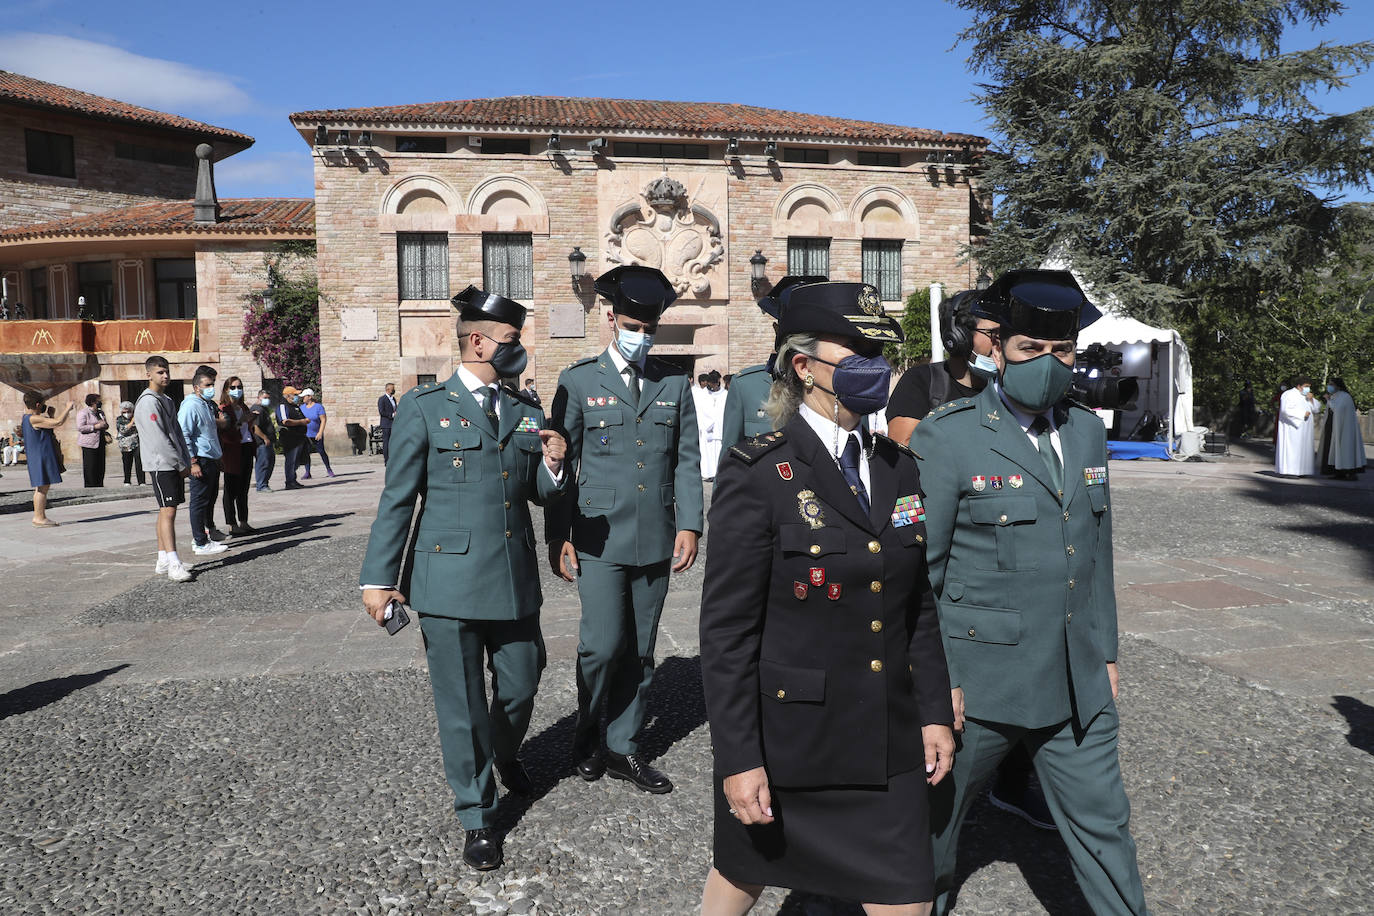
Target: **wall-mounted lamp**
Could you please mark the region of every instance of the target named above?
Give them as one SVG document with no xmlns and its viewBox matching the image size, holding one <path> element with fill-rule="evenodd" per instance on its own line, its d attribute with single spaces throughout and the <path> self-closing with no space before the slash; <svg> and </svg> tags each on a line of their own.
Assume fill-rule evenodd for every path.
<svg viewBox="0 0 1374 916">
<path fill-rule="evenodd" d="M 606 138 L 595 138 L 587 142 L 587 149 L 592 156 L 604 156 L 608 145 Z"/>
<path fill-rule="evenodd" d="M 339 130 L 336 134 L 336 145 L 342 147 L 348 147 L 350 144 L 350 132 L 347 130 Z"/>
<path fill-rule="evenodd" d="M 769 141 L 765 144 L 764 151 L 765 157 L 771 162 L 776 161 L 778 149 L 777 141 Z"/>
<path fill-rule="evenodd" d="M 976 280 L 976 288 L 979 290 L 986 290 L 991 284 L 991 278 L 986 269 L 987 268 L 980 268 Z"/>
<path fill-rule="evenodd" d="M 585 270 L 586 254 L 581 251 L 580 246 L 576 246 L 568 256 L 570 275 L 574 289 L 578 288 L 585 279 L 586 275 Z"/>
<path fill-rule="evenodd" d="M 371 147 L 373 144 L 373 138 L 371 130 L 364 130 L 359 132 L 358 139 L 358 145 L 361 147 Z"/>
<path fill-rule="evenodd" d="M 755 255 L 751 256 L 749 260 L 751 272 L 751 286 L 756 296 L 766 281 L 766 266 L 769 260 L 762 254 L 761 250 L 756 250 Z"/>
<path fill-rule="evenodd" d="M 740 146 L 738 138 L 731 137 L 727 141 L 725 152 L 726 157 L 731 158 L 737 158 L 739 155 Z"/>
<path fill-rule="evenodd" d="M 551 154 L 557 154 L 562 152 L 561 141 L 560 137 L 558 133 L 550 133 L 548 140 L 547 151 Z"/>
<path fill-rule="evenodd" d="M 326 126 L 322 124 L 316 127 L 314 145 L 319 146 L 327 145 L 328 139 L 328 132 Z"/>
</svg>

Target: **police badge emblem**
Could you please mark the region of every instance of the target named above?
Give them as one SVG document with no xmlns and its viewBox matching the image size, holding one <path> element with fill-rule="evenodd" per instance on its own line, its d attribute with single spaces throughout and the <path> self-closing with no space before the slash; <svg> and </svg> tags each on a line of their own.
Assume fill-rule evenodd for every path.
<svg viewBox="0 0 1374 916">
<path fill-rule="evenodd" d="M 818 529 L 824 527 L 824 517 L 822 508 L 813 491 L 809 490 L 798 491 L 799 512 L 812 529 Z"/>
<path fill-rule="evenodd" d="M 839 600 L 842 594 L 842 583 L 832 583 L 827 586 L 827 597 L 833 601 Z"/>
<path fill-rule="evenodd" d="M 460 418 L 459 422 L 461 427 L 466 428 L 470 427 L 470 421 L 465 418 Z"/>
<path fill-rule="evenodd" d="M 994 491 L 1003 489 L 1003 476 L 993 476 L 991 479 L 991 486 Z"/>
<path fill-rule="evenodd" d="M 795 597 L 799 600 L 805 600 L 808 594 L 809 588 L 806 583 L 799 581 L 794 581 L 793 588 Z"/>
<path fill-rule="evenodd" d="M 860 309 L 866 314 L 873 317 L 880 317 L 884 315 L 878 292 L 872 286 L 864 285 L 858 297 L 857 303 Z"/>
<path fill-rule="evenodd" d="M 776 468 L 780 478 L 786 481 L 790 481 L 793 476 L 793 471 L 790 466 L 790 462 L 781 462 L 776 464 Z"/>
</svg>

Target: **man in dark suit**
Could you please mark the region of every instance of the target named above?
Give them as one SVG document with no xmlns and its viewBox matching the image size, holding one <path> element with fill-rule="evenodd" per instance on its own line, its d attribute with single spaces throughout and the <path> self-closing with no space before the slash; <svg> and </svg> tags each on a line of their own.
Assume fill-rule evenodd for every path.
<svg viewBox="0 0 1374 916">
<path fill-rule="evenodd" d="M 389 445 L 397 403 L 395 396 L 395 385 L 387 382 L 383 396 L 379 397 L 377 404 L 382 441 L 382 453 L 385 466 L 389 456 Z"/>
<path fill-rule="evenodd" d="M 509 791 L 528 795 L 534 786 L 516 755 L 529 724 L 536 689 L 546 659 L 538 615 L 542 600 L 536 544 L 527 502 L 545 503 L 562 495 L 568 482 L 563 472 L 564 439 L 545 427 L 543 411 L 497 385 L 499 378 L 519 376 L 527 359 L 519 338 L 526 311 L 519 303 L 469 287 L 453 299 L 460 310 L 460 368 L 445 382 L 420 385 L 401 399 L 395 425 L 397 464 L 388 471 L 360 576 L 366 610 L 383 625 L 388 602 L 409 600 L 419 615 L 433 692 L 444 764 L 458 817 L 466 831 L 463 860 L 480 871 L 496 868 L 503 860 L 501 837 L 491 829 L 496 810 L 494 768 Z M 420 504 L 409 557 L 405 549 L 417 500 Z M 487 702 L 484 661 L 491 671 L 492 698 Z"/>
<path fill-rule="evenodd" d="M 997 320 L 1000 330 L 994 353 L 999 375 L 975 397 L 942 404 L 919 423 L 911 440 L 926 495 L 929 568 L 944 637 L 957 728 L 964 731 L 951 776 L 932 796 L 936 888 L 935 913 L 944 915 L 950 906 L 960 825 L 971 802 L 1012 746 L 1021 741 L 1030 752 L 1055 823 L 1065 843 L 1081 890 L 1096 914 L 1142 914 L 1146 909 L 1117 752 L 1117 630 L 1104 425 L 1089 409 L 1065 398 L 1072 376 L 1077 332 L 1098 315 L 1067 271 L 1019 270 L 1002 275 L 981 297 L 977 313 Z"/>
</svg>

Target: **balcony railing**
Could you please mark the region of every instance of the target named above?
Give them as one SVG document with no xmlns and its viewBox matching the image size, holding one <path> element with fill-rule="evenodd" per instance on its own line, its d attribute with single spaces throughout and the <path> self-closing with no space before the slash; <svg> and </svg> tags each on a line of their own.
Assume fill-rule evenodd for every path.
<svg viewBox="0 0 1374 916">
<path fill-rule="evenodd" d="M 167 319 L 95 321 L 75 320 L 40 320 L 0 320 L 0 353 L 23 354 L 166 352 L 189 352 L 195 350 L 197 321 L 193 319 Z"/>
</svg>

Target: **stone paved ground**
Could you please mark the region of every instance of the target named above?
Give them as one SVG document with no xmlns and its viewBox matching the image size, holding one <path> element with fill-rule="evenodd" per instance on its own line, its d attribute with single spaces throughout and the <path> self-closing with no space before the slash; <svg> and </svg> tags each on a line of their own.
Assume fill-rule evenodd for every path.
<svg viewBox="0 0 1374 916">
<path fill-rule="evenodd" d="M 700 695 L 695 628 L 700 569 L 675 581 L 666 611 L 646 744 L 679 787 L 669 797 L 645 797 L 607 779 L 590 785 L 567 775 L 577 606 L 572 588 L 545 576 L 544 624 L 551 657 L 524 755 L 540 789 L 537 799 L 506 811 L 507 865 L 483 877 L 460 864 L 462 837 L 442 775 L 417 627 L 390 639 L 360 615 L 354 581 L 381 477 L 372 463 L 342 459 L 339 477 L 301 492 L 254 496 L 253 521 L 262 531 L 199 568 L 195 582 L 180 586 L 151 578 L 151 504 L 147 498 L 54 509 L 62 528 L 35 532 L 22 512 L 0 516 L 0 756 L 0 913 L 693 913 L 710 855 L 709 751 Z M 1258 463 L 1238 459 L 1198 464 L 1113 464 L 1122 632 L 1122 760 L 1148 899 L 1157 913 L 1368 913 L 1374 885 L 1374 481 L 1342 484 L 1274 480 Z M 960 913 L 1084 913 L 1060 841 L 982 803 L 975 809 L 962 843 Z M 769 890 L 759 913 L 858 914 L 854 905 Z"/>
</svg>

